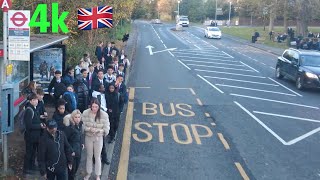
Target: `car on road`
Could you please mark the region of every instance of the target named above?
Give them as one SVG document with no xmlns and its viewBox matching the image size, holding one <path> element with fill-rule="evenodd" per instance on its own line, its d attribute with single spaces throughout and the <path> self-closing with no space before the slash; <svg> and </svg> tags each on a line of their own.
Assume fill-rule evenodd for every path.
<svg viewBox="0 0 320 180">
<path fill-rule="evenodd" d="M 159 19 L 153 19 L 152 18 L 151 23 L 156 24 L 162 24 L 161 20 Z"/>
<path fill-rule="evenodd" d="M 189 22 L 188 18 L 179 18 L 178 22 L 176 23 L 179 25 L 183 26 L 184 27 L 188 27 L 189 26 Z"/>
<path fill-rule="evenodd" d="M 299 50 L 291 48 L 285 50 L 282 55 L 283 56 L 278 57 L 275 73 L 278 79 L 282 79 L 283 77 L 287 77 L 295 82 L 297 89 L 301 90 L 305 88 L 320 88 L 320 52 L 303 50 Z"/>
<path fill-rule="evenodd" d="M 205 37 L 210 38 L 212 38 L 221 39 L 222 35 L 222 34 L 221 30 L 217 27 L 207 27 L 205 30 Z"/>
</svg>

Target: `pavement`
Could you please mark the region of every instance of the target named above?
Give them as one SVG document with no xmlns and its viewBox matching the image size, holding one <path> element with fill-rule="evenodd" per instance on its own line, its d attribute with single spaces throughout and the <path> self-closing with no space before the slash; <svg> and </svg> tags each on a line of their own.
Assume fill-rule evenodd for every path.
<svg viewBox="0 0 320 180">
<path fill-rule="evenodd" d="M 173 24 L 151 24 L 145 21 L 134 21 L 138 32 L 134 66 L 128 84 L 129 90 L 129 101 L 125 119 L 121 121 L 119 131 L 109 175 L 109 179 L 185 179 L 250 179 L 283 180 L 320 179 L 320 172 L 318 155 L 319 143 L 319 91 L 315 90 L 298 91 L 292 81 L 275 79 L 274 74 L 277 57 L 284 51 L 260 44 L 253 44 L 231 36 L 224 35 L 222 40 L 206 39 L 201 28 L 192 26 L 180 31 L 172 31 Z"/>
</svg>

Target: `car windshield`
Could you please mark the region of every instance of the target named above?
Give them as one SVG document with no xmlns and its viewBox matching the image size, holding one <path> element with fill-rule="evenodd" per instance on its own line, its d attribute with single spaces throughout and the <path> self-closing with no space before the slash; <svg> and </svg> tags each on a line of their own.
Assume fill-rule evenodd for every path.
<svg viewBox="0 0 320 180">
<path fill-rule="evenodd" d="M 218 28 L 210 28 L 207 30 L 212 31 L 220 31 L 220 29 Z"/>
<path fill-rule="evenodd" d="M 318 55 L 303 55 L 305 56 L 301 56 L 301 65 L 306 66 L 315 66 L 320 67 L 320 56 Z"/>
<path fill-rule="evenodd" d="M 181 18 L 180 21 L 187 21 L 189 20 L 185 18 Z"/>
</svg>

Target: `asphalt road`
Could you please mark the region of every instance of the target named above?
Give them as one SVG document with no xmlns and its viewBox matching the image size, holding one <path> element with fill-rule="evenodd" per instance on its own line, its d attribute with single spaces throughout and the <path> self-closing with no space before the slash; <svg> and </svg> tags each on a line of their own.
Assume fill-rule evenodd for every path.
<svg viewBox="0 0 320 180">
<path fill-rule="evenodd" d="M 274 72 L 277 57 L 271 53 L 245 45 L 229 38 L 224 37 L 220 40 L 208 39 L 204 38 L 204 30 L 199 27 L 189 27 L 179 32 L 170 30 L 175 25 L 165 24 L 152 24 L 142 21 L 137 21 L 138 29 L 138 49 L 136 49 L 135 64 L 129 80 L 130 94 L 130 100 L 125 121 L 121 123 L 120 131 L 121 135 L 113 159 L 120 158 L 110 168 L 115 172 L 109 176 L 113 179 L 211 179 L 219 180 L 234 179 L 300 180 L 308 179 L 320 179 L 319 138 L 320 126 L 319 91 L 313 90 L 300 91 L 296 89 L 293 82 L 275 79 Z M 150 50 L 145 46 L 154 46 Z"/>
</svg>

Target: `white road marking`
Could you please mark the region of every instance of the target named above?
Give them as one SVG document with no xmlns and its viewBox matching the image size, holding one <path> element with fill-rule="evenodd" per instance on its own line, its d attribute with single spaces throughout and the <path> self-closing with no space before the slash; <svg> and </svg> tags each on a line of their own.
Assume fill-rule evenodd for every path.
<svg viewBox="0 0 320 180">
<path fill-rule="evenodd" d="M 309 132 L 294 139 L 286 143 L 286 145 L 291 145 L 296 143 L 314 134 L 319 132 L 320 131 L 320 127 L 317 128 Z"/>
<path fill-rule="evenodd" d="M 264 90 L 260 89 L 250 88 L 238 86 L 235 86 L 223 84 L 214 84 L 217 86 L 230 87 L 232 88 L 243 89 L 255 91 L 265 92 L 269 93 L 278 94 L 290 96 L 295 96 L 297 95 L 285 93 L 273 91 Z"/>
<path fill-rule="evenodd" d="M 283 144 L 286 145 L 286 142 L 278 135 L 266 125 L 255 116 L 240 104 L 236 101 L 233 102 L 237 105 L 250 116 L 262 126 L 270 133 L 276 138 Z"/>
<path fill-rule="evenodd" d="M 194 62 L 200 63 L 213 64 L 219 64 L 223 65 L 236 66 L 242 67 L 245 65 L 238 65 L 234 64 L 222 63 L 215 62 L 201 61 L 187 60 L 183 60 L 181 61 Z"/>
<path fill-rule="evenodd" d="M 232 58 L 234 58 L 234 57 L 223 51 L 221 52 L 228 56 Z"/>
<path fill-rule="evenodd" d="M 193 55 L 208 56 L 216 56 L 214 57 L 218 56 L 223 55 L 221 56 L 226 57 L 220 52 L 183 52 L 179 51 L 174 53 L 181 54 L 189 54 Z"/>
<path fill-rule="evenodd" d="M 254 113 L 259 114 L 271 116 L 281 117 L 285 118 L 298 120 L 311 122 L 315 122 L 320 123 L 320 120 L 317 120 L 306 118 L 297 117 L 284 115 L 271 113 L 257 111 L 253 111 Z"/>
<path fill-rule="evenodd" d="M 261 62 L 261 64 L 266 65 L 265 63 Z"/>
<path fill-rule="evenodd" d="M 162 39 L 161 41 L 160 39 L 161 43 L 163 43 Z"/>
<path fill-rule="evenodd" d="M 196 75 L 199 77 L 211 86 L 218 91 L 223 94 L 224 92 L 214 85 L 204 78 L 198 74 Z"/>
<path fill-rule="evenodd" d="M 179 60 L 177 61 L 180 63 L 185 67 L 190 70 L 191 70 L 189 67 Z"/>
<path fill-rule="evenodd" d="M 164 44 L 162 45 L 166 48 L 168 47 Z"/>
<path fill-rule="evenodd" d="M 230 95 L 239 97 L 243 97 L 253 99 L 261 100 L 266 101 L 279 103 L 283 104 L 287 104 L 290 105 L 303 107 L 315 109 L 319 109 L 318 107 L 305 105 L 301 104 L 293 103 L 282 101 L 274 100 L 272 99 L 268 99 L 256 97 L 243 95 L 237 94 L 230 94 Z"/>
<path fill-rule="evenodd" d="M 210 46 L 216 49 L 218 49 L 218 48 L 212 45 Z"/>
<path fill-rule="evenodd" d="M 226 74 L 239 76 L 252 77 L 257 78 L 261 78 L 262 79 L 267 77 L 259 76 L 250 75 L 242 74 L 235 73 L 223 72 L 215 71 L 207 70 L 195 69 L 195 71 L 210 72 L 215 73 Z"/>
<path fill-rule="evenodd" d="M 252 72 L 252 70 L 242 69 L 232 68 L 226 67 L 222 67 L 218 66 L 220 67 L 214 66 L 203 65 L 195 64 L 188 64 L 189 66 L 204 67 L 212 68 L 221 69 L 226 69 L 238 71 L 245 71 Z"/>
<path fill-rule="evenodd" d="M 183 50 L 178 50 L 175 52 L 193 52 L 194 51 L 199 52 L 199 49 L 181 49 Z M 213 49 L 203 49 L 202 48 L 201 53 L 212 52 L 216 52 L 217 53 L 222 51 L 217 51 Z"/>
<path fill-rule="evenodd" d="M 275 68 L 270 66 L 271 69 L 275 70 Z"/>
<path fill-rule="evenodd" d="M 188 56 L 183 56 L 179 55 L 176 57 L 183 58 L 198 59 L 200 59 L 212 61 L 217 61 L 232 62 L 236 62 L 238 61 L 232 60 L 225 60 L 221 59 L 209 58 L 198 57 Z"/>
<path fill-rule="evenodd" d="M 170 56 L 174 57 L 174 55 L 171 51 L 167 51 L 172 55 Z"/>
<path fill-rule="evenodd" d="M 217 77 L 205 76 L 203 77 L 215 79 L 226 80 L 232 81 L 243 82 L 254 84 L 257 84 L 271 86 L 278 86 L 280 85 L 265 83 L 257 82 L 253 81 L 249 81 L 236 79 L 227 78 Z"/>
<path fill-rule="evenodd" d="M 187 42 L 191 44 L 192 42 L 188 40 L 186 40 Z"/>
<path fill-rule="evenodd" d="M 244 65 L 258 73 L 259 73 L 259 71 L 250 66 L 246 64 L 241 61 L 239 62 Z"/>
<path fill-rule="evenodd" d="M 199 47 L 200 46 L 195 45 L 194 46 L 200 50 L 202 49 Z"/>
<path fill-rule="evenodd" d="M 269 79 L 278 84 L 284 88 L 299 96 L 302 97 L 302 95 L 296 92 L 285 86 L 273 79 L 269 77 L 268 76 Z"/>
</svg>

